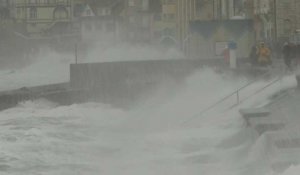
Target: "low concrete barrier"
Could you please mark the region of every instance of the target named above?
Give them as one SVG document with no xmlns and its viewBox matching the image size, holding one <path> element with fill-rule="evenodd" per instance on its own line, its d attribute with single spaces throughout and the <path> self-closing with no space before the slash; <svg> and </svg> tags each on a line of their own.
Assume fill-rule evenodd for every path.
<svg viewBox="0 0 300 175">
<path fill-rule="evenodd" d="M 132 84 L 130 85 L 145 84 L 155 82 L 162 80 L 166 80 L 169 78 L 176 79 L 180 79 L 190 74 L 200 67 L 206 65 L 220 65 L 221 61 L 217 59 L 205 60 L 185 60 L 151 60 L 135 61 L 113 62 L 96 63 L 76 64 L 71 64 L 70 69 L 70 79 L 71 87 L 77 89 L 108 88 L 108 89 L 115 88 L 119 86 L 124 87 L 127 85 Z"/>
<path fill-rule="evenodd" d="M 74 64 L 70 64 L 70 82 L 34 87 L 26 87 L 16 90 L 4 92 L 0 92 L 0 109 L 4 109 L 15 106 L 21 101 L 39 98 L 46 98 L 64 105 L 89 101 L 95 101 L 123 106 L 128 104 L 128 102 L 136 101 L 145 94 L 149 94 L 159 86 L 164 83 L 171 84 L 170 88 L 174 87 L 178 84 L 182 82 L 185 78 L 204 66 L 219 67 L 220 69 L 224 69 L 228 68 L 222 59 L 203 59 L 201 60 L 181 59 L 175 60 L 147 60 L 133 61 L 111 62 L 94 63 Z M 243 68 L 235 70 L 238 72 L 249 72 Z"/>
<path fill-rule="evenodd" d="M 97 96 L 102 102 L 109 103 L 116 101 L 129 100 L 133 101 L 139 98 L 143 94 L 148 91 L 150 91 L 162 83 L 177 83 L 183 81 L 186 77 L 194 72 L 202 66 L 220 66 L 223 64 L 221 60 L 217 59 L 203 60 L 195 60 L 182 59 L 178 60 L 150 60 L 134 61 L 112 62 L 95 63 L 75 64 L 70 65 L 70 83 L 71 89 L 77 89 L 89 91 L 93 98 Z"/>
<path fill-rule="evenodd" d="M 19 89 L 8 91 L 0 92 L 0 110 L 3 110 L 12 107 L 16 106 L 19 103 L 23 101 L 32 100 L 39 98 L 45 98 L 61 104 L 71 104 L 72 98 L 75 93 L 71 91 L 69 87 L 69 83 L 58 83 L 60 84 L 55 84 L 39 86 L 31 87 L 24 87 Z"/>
<path fill-rule="evenodd" d="M 135 61 L 113 62 L 98 63 L 76 64 L 70 65 L 70 82 L 32 87 L 25 87 L 15 90 L 0 92 L 0 110 L 16 106 L 19 102 L 29 100 L 40 98 L 45 98 L 63 105 L 68 105 L 74 103 L 79 103 L 89 101 L 98 101 L 111 104 L 124 106 L 129 101 L 135 101 L 139 95 L 150 89 L 154 89 L 157 84 L 168 81 L 173 82 L 177 82 L 182 80 L 197 69 L 204 65 L 211 66 L 222 65 L 221 61 L 217 59 L 203 60 L 185 60 L 157 60 Z"/>
</svg>

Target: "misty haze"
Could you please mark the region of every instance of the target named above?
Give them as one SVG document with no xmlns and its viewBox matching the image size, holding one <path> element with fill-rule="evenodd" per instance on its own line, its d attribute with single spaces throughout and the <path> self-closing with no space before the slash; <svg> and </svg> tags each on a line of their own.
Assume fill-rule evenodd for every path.
<svg viewBox="0 0 300 175">
<path fill-rule="evenodd" d="M 198 175 L 293 175 L 299 174 L 300 166 L 300 1 L 296 0 L 0 0 L 0 174 L 7 175 Z"/>
</svg>

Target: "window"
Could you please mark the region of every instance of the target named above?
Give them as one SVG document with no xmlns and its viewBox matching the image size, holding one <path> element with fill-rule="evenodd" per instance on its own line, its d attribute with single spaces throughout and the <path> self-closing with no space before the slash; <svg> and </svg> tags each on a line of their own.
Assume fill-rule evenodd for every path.
<svg viewBox="0 0 300 175">
<path fill-rule="evenodd" d="M 68 10 L 64 7 L 57 7 L 54 11 L 54 18 L 57 19 L 64 19 L 68 18 Z"/>
<path fill-rule="evenodd" d="M 167 14 L 163 14 L 163 20 L 167 20 Z"/>
<path fill-rule="evenodd" d="M 142 10 L 147 11 L 149 8 L 149 0 L 143 0 L 142 3 Z"/>
<path fill-rule="evenodd" d="M 110 9 L 108 8 L 103 8 L 99 11 L 101 11 L 100 15 L 105 16 L 106 15 L 110 15 L 111 13 Z"/>
<path fill-rule="evenodd" d="M 96 27 L 96 28 L 98 31 L 102 31 L 103 30 L 102 23 L 99 21 L 98 20 Z"/>
<path fill-rule="evenodd" d="M 169 21 L 174 21 L 175 19 L 175 14 L 164 14 L 164 20 Z"/>
<path fill-rule="evenodd" d="M 159 14 L 154 14 L 154 20 L 156 21 L 160 21 L 161 19 L 161 15 Z"/>
<path fill-rule="evenodd" d="M 290 19 L 285 19 L 284 22 L 284 31 L 285 35 L 289 35 L 291 33 L 292 29 L 292 24 Z"/>
<path fill-rule="evenodd" d="M 29 2 L 30 4 L 34 4 L 37 3 L 37 0 L 30 0 Z"/>
<path fill-rule="evenodd" d="M 135 23 L 136 21 L 135 17 L 134 16 L 130 16 L 129 19 L 129 23 Z"/>
<path fill-rule="evenodd" d="M 173 21 L 174 19 L 175 21 L 175 14 L 169 14 L 168 16 L 169 20 Z"/>
<path fill-rule="evenodd" d="M 162 35 L 163 34 L 159 31 L 155 31 L 154 34 L 155 39 L 156 38 L 160 38 Z"/>
<path fill-rule="evenodd" d="M 175 33 L 173 29 L 169 28 L 165 28 L 163 31 L 163 35 L 166 36 L 171 36 L 175 34 L 173 33 Z"/>
<path fill-rule="evenodd" d="M 288 2 L 281 2 L 281 4 L 282 8 L 286 10 L 289 9 L 290 9 L 290 3 Z"/>
<path fill-rule="evenodd" d="M 142 19 L 142 27 L 147 28 L 149 27 L 150 23 L 149 17 L 145 16 L 143 16 Z"/>
<path fill-rule="evenodd" d="M 135 6 L 135 4 L 134 0 L 129 0 L 128 3 L 128 4 L 130 7 Z"/>
<path fill-rule="evenodd" d="M 105 10 L 104 15 L 110 15 L 110 9 L 106 8 L 105 7 L 104 12 Z"/>
<path fill-rule="evenodd" d="M 91 16 L 91 10 L 89 8 L 86 12 L 87 17 L 88 16 Z"/>
<path fill-rule="evenodd" d="M 88 23 L 85 23 L 85 30 L 88 31 L 92 31 L 92 27 L 93 28 L 91 23 L 90 22 L 86 22 Z"/>
<path fill-rule="evenodd" d="M 234 2 L 234 15 L 237 16 L 235 15 L 240 16 L 242 16 L 243 15 L 245 10 L 245 6 L 243 5 L 245 5 L 242 1 L 238 0 L 234 0 L 233 4 Z"/>
<path fill-rule="evenodd" d="M 30 13 L 29 16 L 30 14 L 30 19 L 36 19 L 37 17 L 37 9 L 35 7 L 31 7 L 30 9 Z"/>
<path fill-rule="evenodd" d="M 175 3 L 175 0 L 165 0 L 166 5 L 167 4 L 171 4 Z"/>
<path fill-rule="evenodd" d="M 21 15 L 21 8 L 17 8 L 17 16 L 20 17 Z"/>
<path fill-rule="evenodd" d="M 109 32 L 115 31 L 114 30 L 114 24 L 112 23 L 107 23 L 106 27 L 106 31 Z"/>
</svg>

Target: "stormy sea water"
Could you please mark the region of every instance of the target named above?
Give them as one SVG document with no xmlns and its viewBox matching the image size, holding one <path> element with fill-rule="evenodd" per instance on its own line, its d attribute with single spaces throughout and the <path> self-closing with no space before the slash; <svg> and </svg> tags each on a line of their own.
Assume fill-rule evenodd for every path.
<svg viewBox="0 0 300 175">
<path fill-rule="evenodd" d="M 235 95 L 211 110 L 201 113 L 205 109 L 220 99 L 234 91 L 248 82 L 248 78 L 218 73 L 209 68 L 203 68 L 186 79 L 183 85 L 170 94 L 168 90 L 175 87 L 162 86 L 155 95 L 129 110 L 119 109 L 106 104 L 95 103 L 75 104 L 68 106 L 60 106 L 44 99 L 23 102 L 13 108 L 0 112 L 0 174 L 7 175 L 23 174 L 38 175 L 97 175 L 101 174 L 110 175 L 120 174 L 125 175 L 196 175 L 200 174 L 211 175 L 221 174 L 226 175 L 277 175 L 264 161 L 264 144 L 256 133 L 246 126 L 244 121 L 238 112 L 241 107 L 250 107 L 261 106 L 269 102 L 269 97 L 282 90 L 296 86 L 295 77 L 286 75 L 282 80 L 239 105 L 232 108 L 236 101 Z M 43 59 L 23 69 L 1 71 L 1 90 L 44 84 L 68 81 L 68 64 L 73 61 L 70 56 L 65 58 L 55 59 Z M 272 80 L 265 79 L 256 82 L 240 93 L 240 98 L 244 99 L 266 85 Z M 282 175 L 293 175 L 299 172 L 300 168 L 296 165 L 286 170 Z M 58 56 L 54 54 L 49 56 L 54 58 Z"/>
</svg>

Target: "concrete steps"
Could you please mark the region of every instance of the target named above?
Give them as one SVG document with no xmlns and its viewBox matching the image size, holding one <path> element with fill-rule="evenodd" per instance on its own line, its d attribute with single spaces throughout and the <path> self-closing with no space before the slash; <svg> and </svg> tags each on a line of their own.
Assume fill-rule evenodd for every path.
<svg viewBox="0 0 300 175">
<path fill-rule="evenodd" d="M 268 132 L 264 133 L 264 134 L 268 140 L 269 145 L 267 145 L 273 147 L 269 149 L 273 150 L 269 153 L 271 154 L 270 161 L 270 167 L 275 171 L 280 173 L 284 171 L 288 168 L 293 165 L 299 165 L 300 163 L 300 131 L 297 127 L 297 129 L 293 128 L 286 128 L 281 130 L 270 132 Z"/>
<path fill-rule="evenodd" d="M 277 172 L 282 172 L 291 166 L 295 165 L 299 165 L 300 163 L 300 148 L 293 148 L 291 149 L 282 149 L 278 150 L 278 151 L 275 156 L 273 160 L 271 160 L 271 164 L 270 165 L 273 170 Z"/>
<path fill-rule="evenodd" d="M 265 133 L 265 134 L 269 140 L 271 140 L 274 145 L 275 146 L 279 149 L 300 148 L 300 129 L 296 128 L 286 128 L 281 130 L 273 132 L 269 132 Z"/>
<path fill-rule="evenodd" d="M 247 123 L 248 126 L 253 128 L 261 135 L 266 132 L 273 131 L 277 131 L 283 129 L 285 129 L 284 128 L 286 124 L 284 119 L 280 118 L 273 118 L 270 114 L 272 113 L 266 108 L 250 108 L 246 109 L 242 109 L 239 111 Z"/>
<path fill-rule="evenodd" d="M 248 127 L 252 128 L 265 138 L 265 149 L 268 150 L 267 157 L 268 157 L 267 161 L 271 168 L 276 172 L 281 173 L 291 166 L 300 164 L 300 130 L 299 126 L 300 122 L 300 117 L 296 107 L 298 103 L 298 98 L 295 94 L 294 98 L 289 97 L 288 99 L 284 99 L 283 103 L 275 104 L 269 108 L 254 108 L 244 109 L 240 110 L 240 113 L 243 117 L 247 123 Z M 282 109 L 293 112 L 281 112 Z M 281 109 L 276 105 L 280 104 Z"/>
</svg>

